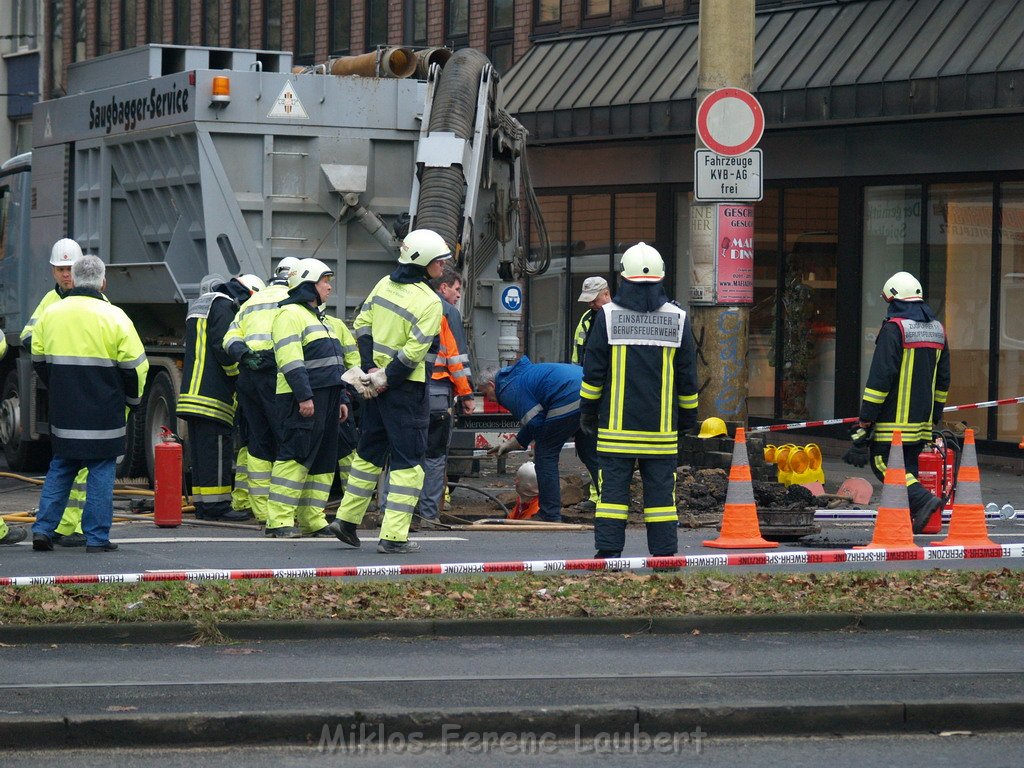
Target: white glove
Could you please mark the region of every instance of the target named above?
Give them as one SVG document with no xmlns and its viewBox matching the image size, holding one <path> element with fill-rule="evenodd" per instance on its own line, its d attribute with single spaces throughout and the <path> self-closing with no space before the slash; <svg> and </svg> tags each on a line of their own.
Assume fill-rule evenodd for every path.
<svg viewBox="0 0 1024 768">
<path fill-rule="evenodd" d="M 509 452 L 522 449 L 521 445 L 515 437 L 504 440 L 497 448 L 493 448 L 488 451 L 489 454 L 499 457 L 505 456 Z"/>
<path fill-rule="evenodd" d="M 383 389 L 386 389 L 388 385 L 386 371 L 383 369 L 377 369 L 369 374 L 369 383 L 378 392 Z"/>
<path fill-rule="evenodd" d="M 358 367 L 354 367 L 349 369 L 342 375 L 341 380 L 351 385 L 359 396 L 365 399 L 376 397 L 377 393 L 376 389 L 370 385 L 370 377 Z"/>
</svg>

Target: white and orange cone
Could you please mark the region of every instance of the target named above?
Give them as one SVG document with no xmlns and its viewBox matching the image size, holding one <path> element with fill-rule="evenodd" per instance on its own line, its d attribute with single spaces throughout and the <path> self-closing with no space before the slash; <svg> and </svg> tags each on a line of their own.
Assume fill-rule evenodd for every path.
<svg viewBox="0 0 1024 768">
<path fill-rule="evenodd" d="M 936 546 L 950 546 L 993 547 L 1000 546 L 989 538 L 980 487 L 980 478 L 973 429 L 966 429 L 961 463 L 957 477 L 957 489 L 948 531 L 946 539 L 931 543 Z"/>
<path fill-rule="evenodd" d="M 854 547 L 858 549 L 921 549 L 914 542 L 907 490 L 905 464 L 901 431 L 895 430 L 888 457 L 881 499 L 877 514 L 871 543 L 865 546 Z"/>
<path fill-rule="evenodd" d="M 761 536 L 753 491 L 753 487 L 745 439 L 745 432 L 743 428 L 736 429 L 734 452 L 729 474 L 729 482 L 720 535 L 717 539 L 703 541 L 705 547 L 745 549 L 760 548 L 777 548 L 779 543 L 766 540 Z"/>
</svg>

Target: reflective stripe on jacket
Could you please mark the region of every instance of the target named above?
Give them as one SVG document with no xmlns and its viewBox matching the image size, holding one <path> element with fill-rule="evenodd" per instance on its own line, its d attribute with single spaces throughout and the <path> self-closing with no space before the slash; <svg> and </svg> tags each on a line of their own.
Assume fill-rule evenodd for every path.
<svg viewBox="0 0 1024 768">
<path fill-rule="evenodd" d="M 255 352 L 273 350 L 272 334 L 272 325 L 279 308 L 279 303 L 288 297 L 288 289 L 286 285 L 271 284 L 258 292 L 248 300 L 232 321 L 224 338 L 224 348 L 234 360 L 239 361 L 245 352 L 251 351 Z"/>
<path fill-rule="evenodd" d="M 571 357 L 571 362 L 582 366 L 585 358 L 585 346 L 592 327 L 594 312 L 592 309 L 588 308 L 581 317 L 574 333 Z"/>
<path fill-rule="evenodd" d="M 316 311 L 306 304 L 294 303 L 281 307 L 274 319 L 272 330 L 274 352 L 278 371 L 276 389 L 277 394 L 293 393 L 298 402 L 310 399 L 315 389 L 342 385 L 341 376 L 344 371 L 341 344 L 326 322 Z"/>
<path fill-rule="evenodd" d="M 193 416 L 215 420 L 233 426 L 236 408 L 235 389 L 235 378 L 238 374 L 238 366 L 223 349 L 223 339 L 239 307 L 233 296 L 219 290 L 201 296 L 191 304 L 186 320 L 185 339 L 185 353 L 182 382 L 176 410 L 178 415 L 184 417 Z"/>
<path fill-rule="evenodd" d="M 451 382 L 457 395 L 461 397 L 467 397 L 472 395 L 472 388 L 469 382 L 467 369 L 461 360 L 469 358 L 462 354 L 456 339 L 449 325 L 447 317 L 442 317 L 439 338 L 439 345 L 433 366 L 432 379 L 440 381 L 447 380 Z"/>
<path fill-rule="evenodd" d="M 48 388 L 50 436 L 55 455 L 70 458 L 95 459 L 117 457 L 125 452 L 126 406 L 140 404 L 149 366 L 142 343 L 131 321 L 121 309 L 107 302 L 99 292 L 87 289 L 72 289 L 65 299 L 54 304 L 39 316 L 32 335 L 32 356 L 35 369 Z"/>
</svg>

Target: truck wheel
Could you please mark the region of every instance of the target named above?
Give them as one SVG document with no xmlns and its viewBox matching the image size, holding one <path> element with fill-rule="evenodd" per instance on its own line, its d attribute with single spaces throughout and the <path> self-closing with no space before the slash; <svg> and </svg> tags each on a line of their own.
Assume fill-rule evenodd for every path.
<svg viewBox="0 0 1024 768">
<path fill-rule="evenodd" d="M 20 436 L 19 385 L 17 369 L 8 372 L 4 382 L 0 399 L 0 435 L 4 441 L 3 450 L 9 469 L 20 472 L 31 471 L 40 471 L 46 469 L 50 456 L 49 444 L 42 442 L 21 441 Z"/>
<path fill-rule="evenodd" d="M 170 377 L 166 372 L 159 371 L 148 383 L 139 406 L 131 417 L 127 434 L 126 454 L 117 474 L 122 477 L 134 477 L 147 476 L 152 483 L 154 475 L 154 451 L 156 444 L 160 442 L 161 427 L 166 426 L 174 432 L 176 419 L 175 411 L 176 401 L 174 389 Z"/>
</svg>

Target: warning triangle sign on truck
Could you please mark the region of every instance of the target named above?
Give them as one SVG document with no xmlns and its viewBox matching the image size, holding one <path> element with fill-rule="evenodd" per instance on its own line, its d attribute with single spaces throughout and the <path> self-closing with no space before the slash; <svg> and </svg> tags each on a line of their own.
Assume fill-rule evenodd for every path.
<svg viewBox="0 0 1024 768">
<path fill-rule="evenodd" d="M 289 79 L 285 84 L 274 103 L 272 108 L 268 114 L 269 118 L 306 119 L 309 117 L 293 87 Z"/>
</svg>

